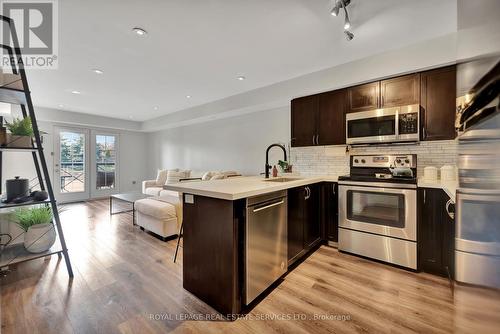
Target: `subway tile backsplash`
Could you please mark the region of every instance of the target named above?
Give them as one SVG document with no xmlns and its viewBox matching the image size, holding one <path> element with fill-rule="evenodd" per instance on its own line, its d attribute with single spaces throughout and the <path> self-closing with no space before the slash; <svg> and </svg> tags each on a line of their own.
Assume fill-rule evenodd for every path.
<svg viewBox="0 0 500 334">
<path fill-rule="evenodd" d="M 322 146 L 291 148 L 291 161 L 294 166 L 294 171 L 307 175 L 330 175 L 337 176 L 349 174 L 349 156 L 360 154 L 364 155 L 391 154 L 417 154 L 417 173 L 418 177 L 423 176 L 423 168 L 427 166 L 434 166 L 439 168 L 444 165 L 456 165 L 457 157 L 457 142 L 454 140 L 447 140 L 443 141 L 435 141 L 423 142 L 406 145 L 368 146 L 351 148 L 349 152 L 345 153 L 346 145 L 334 146 Z"/>
</svg>

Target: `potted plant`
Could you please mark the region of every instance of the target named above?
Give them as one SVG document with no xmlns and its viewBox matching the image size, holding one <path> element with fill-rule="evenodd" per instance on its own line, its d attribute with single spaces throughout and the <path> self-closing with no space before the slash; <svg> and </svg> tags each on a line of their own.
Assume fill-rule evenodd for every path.
<svg viewBox="0 0 500 334">
<path fill-rule="evenodd" d="M 47 206 L 39 206 L 41 207 L 23 208 L 17 209 L 14 213 L 14 221 L 25 231 L 24 242 L 24 246 L 27 251 L 33 253 L 40 253 L 49 250 L 55 242 L 56 238 L 55 228 L 53 222 L 53 216 L 51 208 Z"/>
<path fill-rule="evenodd" d="M 30 117 L 24 118 L 14 118 L 12 122 L 10 123 L 6 121 L 6 127 L 11 132 L 7 134 L 6 147 L 21 147 L 26 148 L 32 147 L 32 139 L 34 134 Z"/>
</svg>

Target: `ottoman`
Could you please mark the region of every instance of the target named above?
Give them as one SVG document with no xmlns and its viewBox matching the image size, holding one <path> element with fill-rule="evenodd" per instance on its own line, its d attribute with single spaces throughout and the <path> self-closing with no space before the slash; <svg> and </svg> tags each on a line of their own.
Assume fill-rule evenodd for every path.
<svg viewBox="0 0 500 334">
<path fill-rule="evenodd" d="M 179 230 L 179 219 L 180 215 L 178 213 L 180 204 L 178 199 L 176 200 L 173 199 L 165 200 L 158 198 L 148 198 L 135 201 L 135 206 L 137 223 L 141 228 L 141 229 L 149 231 L 159 236 L 164 241 L 176 236 Z"/>
</svg>

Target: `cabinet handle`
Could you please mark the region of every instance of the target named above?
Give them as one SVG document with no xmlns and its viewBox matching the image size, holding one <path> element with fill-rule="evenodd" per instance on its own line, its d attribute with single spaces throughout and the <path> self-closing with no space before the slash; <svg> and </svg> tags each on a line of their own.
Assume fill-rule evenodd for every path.
<svg viewBox="0 0 500 334">
<path fill-rule="evenodd" d="M 426 137 L 426 133 L 425 126 L 422 130 L 423 135 L 423 139 L 427 138 Z"/>
<path fill-rule="evenodd" d="M 426 191 L 424 188 L 423 193 L 423 202 L 425 205 L 426 201 Z"/>
<path fill-rule="evenodd" d="M 316 145 L 319 145 L 319 134 L 317 134 L 316 137 Z"/>
<path fill-rule="evenodd" d="M 305 187 L 306 194 L 305 196 L 305 200 L 309 199 L 310 197 L 310 191 L 309 187 Z"/>
<path fill-rule="evenodd" d="M 452 198 L 451 200 L 450 198 L 446 204 L 446 210 L 450 218 L 454 220 L 455 218 L 455 214 L 454 212 L 450 212 L 450 205 L 453 204 Z"/>
<path fill-rule="evenodd" d="M 333 185 L 332 190 L 333 195 L 337 194 L 336 193 L 335 189 L 335 185 Z"/>
<path fill-rule="evenodd" d="M 315 145 L 315 135 L 313 135 L 312 138 L 313 145 Z"/>
</svg>

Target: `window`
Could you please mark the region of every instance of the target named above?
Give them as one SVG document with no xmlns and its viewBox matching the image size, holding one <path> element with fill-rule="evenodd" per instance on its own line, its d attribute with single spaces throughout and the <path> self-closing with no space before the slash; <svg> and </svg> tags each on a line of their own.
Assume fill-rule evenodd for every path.
<svg viewBox="0 0 500 334">
<path fill-rule="evenodd" d="M 115 188 L 116 169 L 116 136 L 112 135 L 96 135 L 96 189 L 100 190 L 113 189 Z"/>
</svg>

